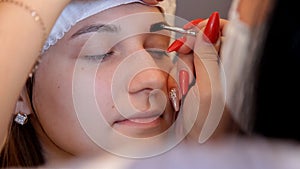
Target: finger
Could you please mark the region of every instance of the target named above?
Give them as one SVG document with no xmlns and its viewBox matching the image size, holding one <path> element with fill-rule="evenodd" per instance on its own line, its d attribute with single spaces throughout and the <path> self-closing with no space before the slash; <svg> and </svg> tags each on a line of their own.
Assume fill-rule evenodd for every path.
<svg viewBox="0 0 300 169">
<path fill-rule="evenodd" d="M 175 65 L 174 68 L 170 71 L 167 82 L 168 86 L 168 96 L 174 111 L 177 112 L 179 111 L 180 107 L 181 94 L 180 91 L 178 84 L 177 72 L 177 68 Z M 176 115 L 174 115 L 174 122 L 176 118 Z"/>
<path fill-rule="evenodd" d="M 227 25 L 229 21 L 226 19 L 220 18 L 220 29 L 222 33 L 223 31 L 223 30 Z M 206 25 L 208 21 L 208 19 L 206 19 L 204 20 L 198 24 L 197 23 L 197 27 L 201 29 L 206 26 Z"/>
<path fill-rule="evenodd" d="M 177 74 L 181 91 L 181 92 L 183 96 L 186 95 L 190 87 L 190 86 L 195 78 L 194 73 L 194 66 L 193 62 L 194 58 L 193 53 L 191 53 L 187 55 L 181 54 L 179 54 L 179 57 L 177 63 Z"/>
<path fill-rule="evenodd" d="M 209 18 L 205 20 L 201 18 L 196 19 L 191 21 L 182 27 L 185 29 L 195 29 L 193 30 L 199 33 L 201 29 L 207 37 L 208 41 L 212 41 L 212 43 L 216 43 L 219 37 L 223 35 L 223 29 L 228 22 L 226 19 L 220 19 L 219 14 L 218 12 L 214 12 Z M 171 52 L 175 51 L 180 53 L 187 54 L 191 52 L 193 50 L 195 41 L 195 37 L 189 36 L 185 36 L 173 41 L 177 44 L 169 52 Z M 183 42 L 183 43 L 178 44 L 179 43 L 175 42 L 179 40 Z M 174 42 L 173 44 L 170 46 L 174 46 Z M 181 40 L 184 38 L 184 41 Z"/>
<path fill-rule="evenodd" d="M 167 52 L 172 52 L 180 50 L 178 49 L 181 48 L 186 41 L 188 39 L 184 36 L 182 37 L 177 39 L 168 47 Z"/>
<path fill-rule="evenodd" d="M 164 0 L 143 0 L 144 2 L 150 5 L 155 5 Z"/>
<path fill-rule="evenodd" d="M 220 19 L 220 26 L 221 36 L 224 36 L 224 32 L 226 31 L 224 31 L 226 27 L 227 26 L 229 21 L 225 19 Z"/>
<path fill-rule="evenodd" d="M 204 19 L 202 18 L 198 18 L 196 19 L 191 21 L 184 25 L 183 28 L 184 29 L 186 30 L 191 29 L 197 26 L 200 22 L 204 21 Z"/>
</svg>

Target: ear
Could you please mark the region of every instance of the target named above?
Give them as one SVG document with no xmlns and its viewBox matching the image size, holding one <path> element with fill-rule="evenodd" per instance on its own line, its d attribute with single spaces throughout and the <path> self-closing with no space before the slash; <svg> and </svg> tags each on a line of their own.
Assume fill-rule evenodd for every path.
<svg viewBox="0 0 300 169">
<path fill-rule="evenodd" d="M 24 86 L 21 92 L 18 100 L 16 104 L 15 113 L 15 115 L 21 112 L 23 114 L 30 115 L 32 112 L 30 100 L 28 94 L 26 87 L 27 86 Z"/>
</svg>

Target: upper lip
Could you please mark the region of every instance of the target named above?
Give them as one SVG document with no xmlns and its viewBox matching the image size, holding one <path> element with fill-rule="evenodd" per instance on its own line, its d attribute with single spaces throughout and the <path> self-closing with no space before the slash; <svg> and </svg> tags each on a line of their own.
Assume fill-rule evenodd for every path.
<svg viewBox="0 0 300 169">
<path fill-rule="evenodd" d="M 139 112 L 135 113 L 131 115 L 130 115 L 127 117 L 123 117 L 123 116 L 115 122 L 115 123 L 127 120 L 134 119 L 143 119 L 156 117 L 160 117 L 163 113 L 157 112 Z"/>
</svg>

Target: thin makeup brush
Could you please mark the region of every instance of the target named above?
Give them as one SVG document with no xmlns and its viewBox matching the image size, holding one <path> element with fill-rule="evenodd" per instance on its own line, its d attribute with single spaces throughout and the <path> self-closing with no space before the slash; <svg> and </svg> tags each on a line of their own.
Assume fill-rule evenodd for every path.
<svg viewBox="0 0 300 169">
<path fill-rule="evenodd" d="M 165 22 L 158 22 L 160 23 L 156 23 L 152 25 L 151 24 L 150 31 L 150 32 L 154 32 L 162 30 L 169 30 L 175 32 L 182 33 L 180 34 L 185 34 L 193 36 L 196 36 L 197 34 L 197 32 L 192 30 L 187 30 L 177 27 L 167 25 Z"/>
</svg>

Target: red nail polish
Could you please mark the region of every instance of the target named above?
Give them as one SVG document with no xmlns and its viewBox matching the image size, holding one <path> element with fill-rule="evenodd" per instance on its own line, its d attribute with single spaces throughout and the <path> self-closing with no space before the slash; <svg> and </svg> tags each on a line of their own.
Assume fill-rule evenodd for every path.
<svg viewBox="0 0 300 169">
<path fill-rule="evenodd" d="M 193 20 L 189 22 L 183 26 L 183 30 L 184 28 L 185 30 L 193 28 L 193 27 L 198 25 L 198 24 L 204 20 L 205 19 L 199 18 L 194 20 Z"/>
<path fill-rule="evenodd" d="M 186 95 L 187 91 L 188 93 L 189 83 L 189 75 L 187 71 L 185 70 L 180 70 L 179 75 L 179 84 L 181 89 L 182 95 Z"/>
<path fill-rule="evenodd" d="M 180 49 L 179 48 L 186 42 L 186 37 L 182 37 L 176 40 L 168 47 L 167 51 L 170 52 L 176 51 Z"/>
<path fill-rule="evenodd" d="M 205 34 L 206 38 L 204 38 L 207 42 L 214 43 L 218 40 L 219 36 L 220 26 L 220 19 L 219 14 L 218 12 L 214 12 L 209 18 L 209 19 L 206 26 L 204 30 L 204 36 Z"/>
</svg>

